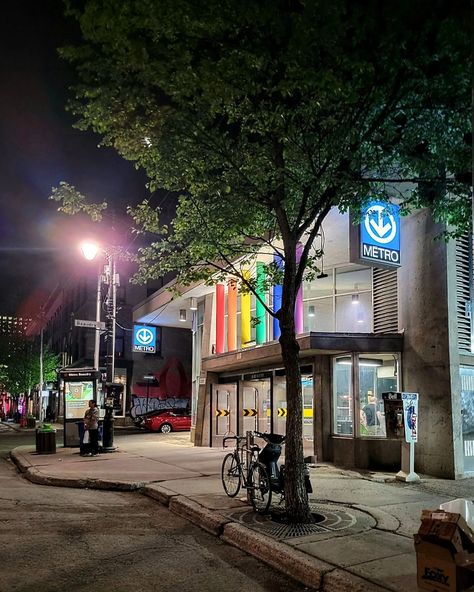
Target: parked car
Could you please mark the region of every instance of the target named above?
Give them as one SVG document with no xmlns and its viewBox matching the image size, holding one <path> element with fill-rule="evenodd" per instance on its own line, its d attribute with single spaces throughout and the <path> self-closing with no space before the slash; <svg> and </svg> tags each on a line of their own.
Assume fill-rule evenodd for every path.
<svg viewBox="0 0 474 592">
<path fill-rule="evenodd" d="M 162 410 L 158 410 L 153 414 L 148 414 L 145 416 L 142 424 L 145 429 L 152 431 L 156 431 L 164 433 L 168 433 L 172 431 L 186 431 L 191 429 L 191 416 L 187 409 L 164 409 Z"/>
<path fill-rule="evenodd" d="M 145 418 L 149 418 L 154 416 L 163 412 L 165 410 L 161 409 L 157 410 L 155 409 L 134 417 L 133 420 L 135 427 L 140 428 L 145 428 Z M 168 412 L 171 409 L 167 409 Z"/>
</svg>

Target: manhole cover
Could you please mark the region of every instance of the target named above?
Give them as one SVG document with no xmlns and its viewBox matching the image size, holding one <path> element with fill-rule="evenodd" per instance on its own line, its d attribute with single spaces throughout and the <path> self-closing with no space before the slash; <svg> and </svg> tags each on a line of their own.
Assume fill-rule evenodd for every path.
<svg viewBox="0 0 474 592">
<path fill-rule="evenodd" d="M 275 538 L 280 539 L 299 537 L 315 534 L 320 534 L 334 532 L 338 532 L 347 529 L 356 527 L 358 519 L 353 511 L 346 508 L 340 508 L 336 506 L 310 504 L 311 511 L 316 521 L 311 524 L 286 524 L 283 511 L 278 509 L 274 510 L 272 514 L 264 515 L 257 514 L 251 510 L 246 511 L 233 514 L 232 518 L 248 526 Z M 362 530 L 368 525 L 360 523 L 360 530 Z"/>
</svg>

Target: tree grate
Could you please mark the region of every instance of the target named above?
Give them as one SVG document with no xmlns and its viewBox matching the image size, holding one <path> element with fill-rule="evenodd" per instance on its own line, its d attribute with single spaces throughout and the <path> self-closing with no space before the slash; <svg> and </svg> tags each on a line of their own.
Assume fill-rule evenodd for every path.
<svg viewBox="0 0 474 592">
<path fill-rule="evenodd" d="M 273 508 L 270 514 L 265 515 L 257 514 L 250 510 L 233 514 L 231 518 L 235 519 L 249 527 L 257 530 L 277 539 L 295 538 L 315 534 L 321 534 L 331 532 L 336 532 L 354 527 L 357 523 L 357 519 L 355 515 L 348 512 L 346 508 L 339 509 L 338 507 L 327 505 L 317 505 L 311 504 L 310 508 L 316 522 L 312 524 L 288 524 L 283 510 Z"/>
</svg>

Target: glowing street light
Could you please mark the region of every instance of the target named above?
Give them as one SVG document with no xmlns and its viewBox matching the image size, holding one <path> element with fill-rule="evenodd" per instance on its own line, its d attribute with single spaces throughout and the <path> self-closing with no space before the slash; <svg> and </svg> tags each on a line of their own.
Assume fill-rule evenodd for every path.
<svg viewBox="0 0 474 592">
<path fill-rule="evenodd" d="M 84 257 L 88 260 L 90 261 L 94 260 L 98 253 L 100 249 L 99 247 L 96 243 L 90 242 L 83 242 L 80 246 L 82 252 Z"/>
</svg>

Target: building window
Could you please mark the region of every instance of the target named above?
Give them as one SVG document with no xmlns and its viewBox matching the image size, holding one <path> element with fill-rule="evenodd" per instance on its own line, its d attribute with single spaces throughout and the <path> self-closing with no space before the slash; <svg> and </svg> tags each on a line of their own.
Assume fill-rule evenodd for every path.
<svg viewBox="0 0 474 592">
<path fill-rule="evenodd" d="M 310 282 L 306 282 L 304 286 L 304 331 L 367 333 L 372 331 L 373 322 L 372 285 L 372 269 L 353 265 L 326 271 L 327 277 L 317 278 Z"/>
<path fill-rule="evenodd" d="M 333 363 L 333 434 L 338 435 L 358 435 L 362 437 L 386 437 L 384 408 L 382 394 L 384 392 L 399 390 L 400 363 L 398 354 L 349 354 L 335 357 Z M 354 417 L 358 417 L 357 426 L 354 421 Z M 353 374 L 353 363 L 356 367 Z"/>
</svg>

